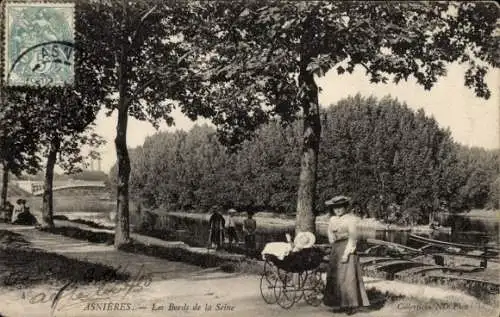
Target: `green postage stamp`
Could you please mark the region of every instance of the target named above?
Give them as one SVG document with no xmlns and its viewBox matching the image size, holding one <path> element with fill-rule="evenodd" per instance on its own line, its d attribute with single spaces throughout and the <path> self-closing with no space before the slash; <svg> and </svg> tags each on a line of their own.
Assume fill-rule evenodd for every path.
<svg viewBox="0 0 500 317">
<path fill-rule="evenodd" d="M 12 86 L 48 86 L 71 85 L 74 81 L 74 3 L 40 3 L 36 2 L 16 3 L 5 3 L 5 63 L 4 72 L 6 84 Z"/>
</svg>

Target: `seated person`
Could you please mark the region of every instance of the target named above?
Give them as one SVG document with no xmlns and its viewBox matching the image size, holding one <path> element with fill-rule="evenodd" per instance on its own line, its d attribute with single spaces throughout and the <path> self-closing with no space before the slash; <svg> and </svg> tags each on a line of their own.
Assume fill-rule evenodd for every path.
<svg viewBox="0 0 500 317">
<path fill-rule="evenodd" d="M 22 206 L 22 208 L 19 214 L 18 213 L 16 219 L 14 219 L 13 224 L 24 225 L 36 225 L 38 222 L 35 216 L 30 212 L 30 208 L 26 205 L 26 200 L 22 199 L 20 203 Z"/>
</svg>

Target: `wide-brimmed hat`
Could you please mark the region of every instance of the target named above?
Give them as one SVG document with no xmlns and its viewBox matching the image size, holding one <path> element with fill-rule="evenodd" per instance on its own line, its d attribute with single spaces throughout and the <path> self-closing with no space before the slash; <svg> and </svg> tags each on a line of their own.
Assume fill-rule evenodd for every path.
<svg viewBox="0 0 500 317">
<path fill-rule="evenodd" d="M 236 213 L 237 211 L 233 208 L 232 208 L 228 210 L 228 213 Z"/>
<path fill-rule="evenodd" d="M 312 247 L 315 243 L 315 235 L 311 232 L 299 232 L 296 236 L 294 240 L 294 247 L 297 249 L 303 249 Z"/>
<path fill-rule="evenodd" d="M 26 203 L 26 200 L 22 199 L 18 199 L 16 202 L 17 204 L 21 204 Z"/>
<path fill-rule="evenodd" d="M 333 207 L 341 207 L 348 206 L 351 202 L 351 198 L 347 196 L 339 195 L 341 196 L 336 196 L 330 199 L 325 202 L 325 205 Z"/>
</svg>

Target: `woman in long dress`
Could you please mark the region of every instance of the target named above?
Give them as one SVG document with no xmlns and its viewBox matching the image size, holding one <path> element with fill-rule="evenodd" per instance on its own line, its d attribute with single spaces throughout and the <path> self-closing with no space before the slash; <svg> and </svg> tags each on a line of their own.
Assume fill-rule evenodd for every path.
<svg viewBox="0 0 500 317">
<path fill-rule="evenodd" d="M 327 273 L 327 277 L 324 298 L 324 304 L 346 312 L 350 314 L 354 313 L 358 307 L 370 306 L 362 278 L 362 273 L 358 257 L 355 253 L 358 236 L 356 228 L 359 218 L 348 211 L 348 207 L 350 203 L 350 198 L 345 196 L 337 196 L 327 201 L 325 204 L 331 207 L 330 212 L 334 214 L 330 219 L 328 229 L 328 235 L 329 241 L 332 246 Z"/>
<path fill-rule="evenodd" d="M 209 240 L 211 244 L 215 246 L 215 249 L 219 249 L 224 241 L 224 233 L 225 221 L 224 217 L 220 213 L 221 208 L 218 206 L 212 207 L 213 213 L 209 220 L 210 231 L 209 236 Z"/>
</svg>

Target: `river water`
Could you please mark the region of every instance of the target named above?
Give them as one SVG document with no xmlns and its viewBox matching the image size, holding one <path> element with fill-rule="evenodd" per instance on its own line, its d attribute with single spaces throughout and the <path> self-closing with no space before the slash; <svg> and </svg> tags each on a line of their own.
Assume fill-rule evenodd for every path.
<svg viewBox="0 0 500 317">
<path fill-rule="evenodd" d="M 442 226 L 452 230 L 436 230 L 430 233 L 418 233 L 418 235 L 428 238 L 449 242 L 461 243 L 482 246 L 487 245 L 496 247 L 500 246 L 500 238 L 499 231 L 500 219 L 493 217 L 472 217 L 464 215 L 451 215 L 442 216 L 439 222 Z M 409 237 L 410 232 L 381 230 L 376 232 L 376 238 L 387 241 L 415 247 L 418 243 L 413 242 Z"/>
<path fill-rule="evenodd" d="M 83 220 L 92 221 L 98 224 L 108 226 L 114 226 L 115 223 L 112 219 L 112 215 L 110 213 L 100 212 L 88 212 L 83 211 L 79 212 L 76 212 L 58 213 L 58 215 L 62 215 L 66 216 L 69 220 L 74 220 L 79 219 Z"/>
</svg>

